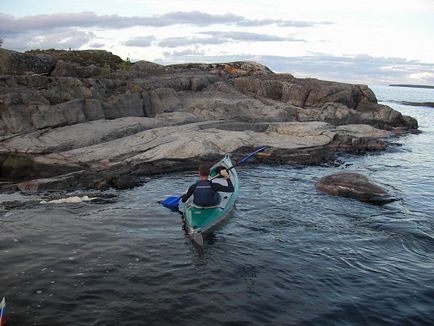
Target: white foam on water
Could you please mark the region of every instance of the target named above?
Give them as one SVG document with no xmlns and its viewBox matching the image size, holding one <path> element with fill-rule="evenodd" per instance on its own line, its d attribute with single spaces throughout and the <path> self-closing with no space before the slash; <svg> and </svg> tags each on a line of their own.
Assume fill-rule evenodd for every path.
<svg viewBox="0 0 434 326">
<path fill-rule="evenodd" d="M 94 200 L 92 199 L 96 199 L 96 197 L 91 197 L 91 198 L 86 195 L 85 196 L 79 197 L 80 196 L 75 196 L 64 198 L 48 201 L 43 200 L 39 203 L 44 204 L 48 203 L 53 204 L 72 203 L 79 203 Z"/>
</svg>

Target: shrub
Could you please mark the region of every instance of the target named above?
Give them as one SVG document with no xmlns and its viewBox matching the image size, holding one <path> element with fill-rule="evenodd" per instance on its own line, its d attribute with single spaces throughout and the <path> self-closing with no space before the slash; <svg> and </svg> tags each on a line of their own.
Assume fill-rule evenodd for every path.
<svg viewBox="0 0 434 326">
<path fill-rule="evenodd" d="M 128 89 L 129 89 L 131 93 L 137 93 L 141 92 L 141 87 L 137 84 L 129 84 Z"/>
<path fill-rule="evenodd" d="M 111 68 L 109 64 L 106 63 L 102 66 L 101 71 L 101 75 L 104 76 L 108 76 L 111 72 Z"/>
</svg>

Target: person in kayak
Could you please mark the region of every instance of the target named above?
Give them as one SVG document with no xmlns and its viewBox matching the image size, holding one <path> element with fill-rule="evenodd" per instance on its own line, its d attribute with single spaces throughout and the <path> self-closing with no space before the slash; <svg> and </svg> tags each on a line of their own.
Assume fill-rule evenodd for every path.
<svg viewBox="0 0 434 326">
<path fill-rule="evenodd" d="M 219 171 L 220 175 L 227 181 L 227 187 L 221 184 L 210 180 L 208 178 L 210 172 L 210 168 L 204 164 L 199 165 L 199 174 L 200 180 L 190 186 L 186 194 L 181 196 L 181 200 L 184 204 L 193 194 L 193 203 L 198 206 L 206 207 L 210 206 L 214 206 L 218 204 L 220 200 L 219 191 L 224 192 L 234 192 L 234 187 L 231 180 L 229 175 L 225 168 Z"/>
</svg>

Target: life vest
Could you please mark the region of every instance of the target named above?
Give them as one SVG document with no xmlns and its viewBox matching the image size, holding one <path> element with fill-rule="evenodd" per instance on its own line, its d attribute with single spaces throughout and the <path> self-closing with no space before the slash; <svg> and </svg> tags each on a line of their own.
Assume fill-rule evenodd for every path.
<svg viewBox="0 0 434 326">
<path fill-rule="evenodd" d="M 218 204 L 220 199 L 218 193 L 211 189 L 211 181 L 209 180 L 199 180 L 196 184 L 196 188 L 193 193 L 194 198 L 193 199 L 193 203 L 199 206 L 213 206 Z"/>
</svg>

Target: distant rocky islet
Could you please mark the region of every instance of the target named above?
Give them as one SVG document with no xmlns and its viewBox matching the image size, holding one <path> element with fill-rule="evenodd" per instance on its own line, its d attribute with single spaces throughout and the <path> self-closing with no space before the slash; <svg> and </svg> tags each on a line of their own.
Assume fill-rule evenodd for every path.
<svg viewBox="0 0 434 326">
<path fill-rule="evenodd" d="M 339 152 L 362 154 L 368 151 L 383 150 L 388 146 L 387 137 L 416 130 L 418 125 L 416 120 L 378 102 L 374 94 L 367 86 L 298 78 L 288 74 L 276 74 L 264 66 L 254 62 L 236 62 L 217 64 L 185 64 L 164 66 L 144 61 L 134 63 L 126 62 L 111 53 L 99 50 L 71 51 L 52 50 L 23 53 L 0 49 L 0 156 L 2 190 L 20 190 L 24 192 L 55 190 L 126 188 L 137 185 L 141 177 L 193 168 L 201 161 L 211 161 L 226 153 L 232 153 L 235 160 L 258 146 L 270 146 L 255 160 L 271 164 L 317 165 L 333 161 Z"/>
</svg>

